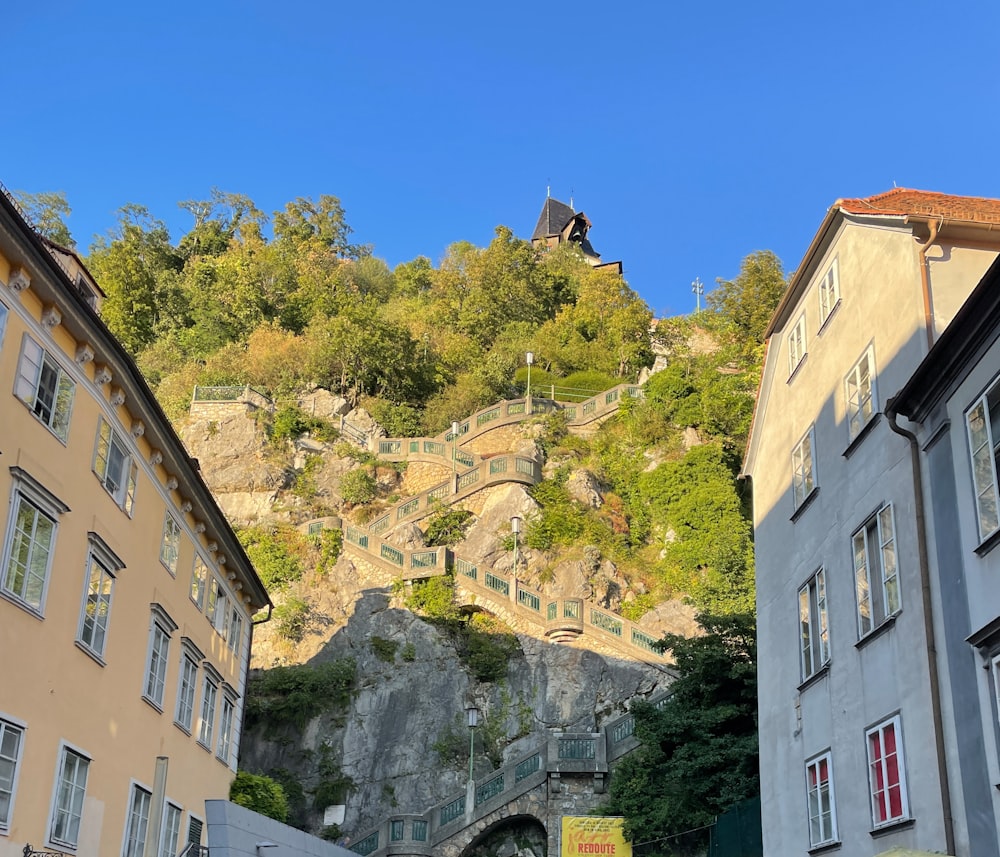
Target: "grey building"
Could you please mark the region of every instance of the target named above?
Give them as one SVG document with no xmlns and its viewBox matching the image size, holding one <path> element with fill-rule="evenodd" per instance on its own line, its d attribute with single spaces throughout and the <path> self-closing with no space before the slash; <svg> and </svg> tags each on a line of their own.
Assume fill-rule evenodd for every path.
<svg viewBox="0 0 1000 857">
<path fill-rule="evenodd" d="M 743 472 L 753 483 L 757 579 L 760 751 L 764 850 L 768 856 L 834 852 L 850 855 L 876 855 L 897 847 L 980 857 L 988 852 L 970 845 L 970 828 L 957 811 L 949 765 L 956 742 L 942 725 L 951 710 L 947 664 L 935 657 L 936 615 L 923 548 L 925 528 L 908 439 L 899 435 L 885 413 L 887 397 L 905 386 L 1000 252 L 1000 201 L 898 189 L 870 198 L 838 200 L 827 213 L 768 328 L 766 360 Z"/>
</svg>

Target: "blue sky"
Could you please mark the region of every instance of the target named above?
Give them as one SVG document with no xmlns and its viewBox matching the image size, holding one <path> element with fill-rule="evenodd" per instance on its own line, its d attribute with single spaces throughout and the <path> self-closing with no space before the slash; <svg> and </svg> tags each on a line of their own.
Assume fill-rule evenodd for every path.
<svg viewBox="0 0 1000 857">
<path fill-rule="evenodd" d="M 2 85 L 5 125 L 0 141 L 0 181 L 15 191 L 64 190 L 74 211 L 68 223 L 82 249 L 112 226 L 118 207 L 136 201 L 167 223 L 176 241 L 192 223 L 177 201 L 207 198 L 212 187 L 248 195 L 269 214 L 297 196 L 338 195 L 357 241 L 370 244 L 391 266 L 424 254 L 436 262 L 454 240 L 486 245 L 500 223 L 529 238 L 550 185 L 552 195 L 590 216 L 592 243 L 606 260 L 623 259 L 626 278 L 658 315 L 689 312 L 695 305 L 690 283 L 735 277 L 747 252 L 772 248 L 790 271 L 798 264 L 826 209 L 839 197 L 868 196 L 898 186 L 1000 198 L 997 147 L 1000 136 L 1000 4 L 996 0 L 799 2 L 660 2 L 578 3 L 370 2 L 363 3 L 178 0 L 159 4 L 54 0 L 45 4 L 15 3 L 5 10 Z"/>
</svg>

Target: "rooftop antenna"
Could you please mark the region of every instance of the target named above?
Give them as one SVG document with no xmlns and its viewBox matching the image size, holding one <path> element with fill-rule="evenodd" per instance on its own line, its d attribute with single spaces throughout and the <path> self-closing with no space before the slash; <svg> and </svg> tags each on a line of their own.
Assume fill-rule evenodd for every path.
<svg viewBox="0 0 1000 857">
<path fill-rule="evenodd" d="M 571 188 L 571 193 L 569 206 L 574 213 L 575 211 L 573 194 L 575 190 Z"/>
<path fill-rule="evenodd" d="M 551 198 L 551 190 L 550 179 L 548 179 L 549 184 L 547 184 L 547 198 Z"/>
</svg>

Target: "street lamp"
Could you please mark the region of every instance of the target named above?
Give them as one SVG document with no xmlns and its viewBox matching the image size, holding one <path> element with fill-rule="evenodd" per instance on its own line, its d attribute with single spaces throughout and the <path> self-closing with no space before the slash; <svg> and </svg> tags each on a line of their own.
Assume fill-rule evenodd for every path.
<svg viewBox="0 0 1000 857">
<path fill-rule="evenodd" d="M 514 541 L 513 546 L 514 553 L 513 556 L 513 565 L 511 595 L 511 599 L 516 601 L 517 595 L 517 583 L 518 561 L 519 557 L 518 548 L 518 539 L 522 522 L 520 517 L 516 516 L 511 516 L 511 529 Z"/>
<path fill-rule="evenodd" d="M 532 413 L 530 377 L 531 373 L 531 368 L 534 358 L 533 352 L 529 351 L 526 353 L 527 373 L 526 402 L 527 404 L 527 413 Z"/>
<path fill-rule="evenodd" d="M 478 726 L 480 711 L 471 698 L 467 703 L 465 709 L 470 736 L 469 767 L 469 772 L 467 790 L 466 813 L 470 812 L 474 805 L 474 730 Z"/>
<path fill-rule="evenodd" d="M 459 425 L 458 421 L 453 421 L 451 426 L 452 434 L 452 450 L 453 472 L 453 493 L 458 491 L 457 480 L 456 442 L 459 429 Z"/>
</svg>

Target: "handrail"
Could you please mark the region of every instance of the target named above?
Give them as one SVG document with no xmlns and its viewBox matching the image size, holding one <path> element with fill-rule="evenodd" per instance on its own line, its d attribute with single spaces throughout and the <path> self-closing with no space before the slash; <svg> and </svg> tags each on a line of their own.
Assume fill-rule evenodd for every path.
<svg viewBox="0 0 1000 857">
<path fill-rule="evenodd" d="M 362 837 L 350 848 L 359 854 L 380 855 L 390 853 L 390 845 L 408 844 L 413 849 L 406 853 L 439 853 L 433 848 L 498 808 L 545 784 L 551 773 L 582 773 L 607 774 L 610 764 L 640 746 L 634 735 L 634 715 L 628 711 L 594 732 L 553 732 L 533 748 L 519 755 L 503 766 L 473 781 L 474 806 L 466 806 L 467 792 L 451 795 L 420 813 L 393 813 L 375 828 L 363 831 Z M 649 697 L 647 701 L 659 708 L 670 699 L 668 690 Z"/>
</svg>

